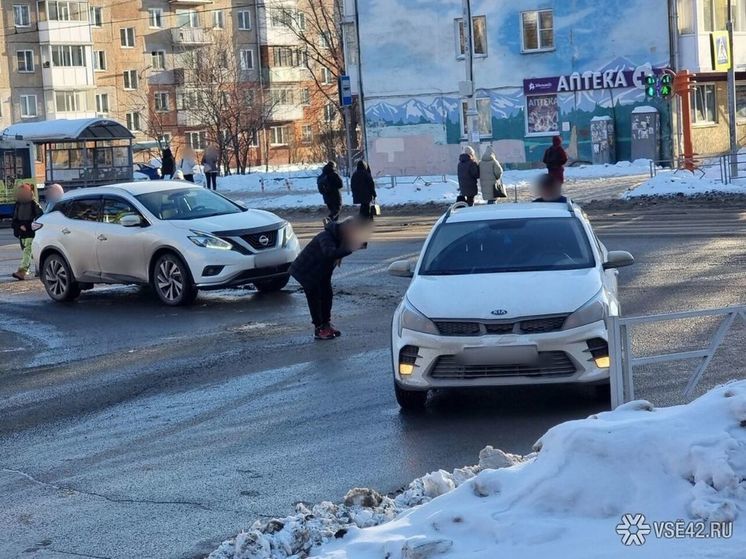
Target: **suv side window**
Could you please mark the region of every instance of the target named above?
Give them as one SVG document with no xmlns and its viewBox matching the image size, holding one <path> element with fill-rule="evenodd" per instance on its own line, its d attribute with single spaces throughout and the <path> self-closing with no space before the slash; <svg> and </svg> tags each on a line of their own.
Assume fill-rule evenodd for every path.
<svg viewBox="0 0 746 559">
<path fill-rule="evenodd" d="M 85 221 L 99 221 L 101 213 L 101 197 L 93 197 L 91 198 L 78 198 L 67 201 L 61 209 L 62 213 L 67 217 L 71 219 Z"/>
<path fill-rule="evenodd" d="M 104 197 L 103 218 L 103 222 L 110 224 L 119 224 L 122 217 L 129 215 L 140 215 L 139 213 L 130 203 L 123 199 L 114 197 Z"/>
</svg>

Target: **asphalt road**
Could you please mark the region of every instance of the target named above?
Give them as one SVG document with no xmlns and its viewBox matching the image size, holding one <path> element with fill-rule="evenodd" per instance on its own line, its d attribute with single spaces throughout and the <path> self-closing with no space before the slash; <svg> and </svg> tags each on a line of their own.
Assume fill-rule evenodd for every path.
<svg viewBox="0 0 746 559">
<path fill-rule="evenodd" d="M 487 444 L 524 454 L 547 428 L 561 421 L 584 417 L 604 407 L 584 390 L 570 387 L 526 388 L 435 394 L 425 415 L 400 415 L 393 397 L 388 349 L 388 329 L 392 312 L 407 286 L 406 280 L 388 277 L 384 270 L 391 261 L 417 252 L 436 212 L 383 219 L 369 250 L 348 258 L 336 276 L 335 316 L 345 336 L 331 343 L 312 342 L 304 299 L 292 284 L 282 293 L 266 297 L 247 290 L 203 294 L 192 309 L 164 309 L 146 290 L 130 287 L 97 288 L 70 306 L 50 303 L 37 282 L 0 283 L 0 558 L 108 557 L 113 558 L 198 558 L 260 517 L 288 514 L 297 501 L 339 500 L 351 486 L 369 486 L 390 493 L 427 471 L 476 463 L 478 451 Z M 743 303 L 746 284 L 743 274 L 746 204 L 707 208 L 660 204 L 649 208 L 595 209 L 590 216 L 609 248 L 631 250 L 639 263 L 621 273 L 621 294 L 626 315 Z M 686 371 L 671 367 L 639 374 L 639 394 L 661 405 L 679 401 Z M 638 351 L 672 350 L 697 342 L 702 336 L 687 325 L 677 324 L 636 336 Z M 703 387 L 744 374 L 737 349 L 719 356 Z M 13 241 L 0 229 L 0 261 L 12 257 Z M 295 220 L 306 237 L 318 227 L 313 222 Z M 740 330 L 730 339 L 743 342 Z"/>
</svg>

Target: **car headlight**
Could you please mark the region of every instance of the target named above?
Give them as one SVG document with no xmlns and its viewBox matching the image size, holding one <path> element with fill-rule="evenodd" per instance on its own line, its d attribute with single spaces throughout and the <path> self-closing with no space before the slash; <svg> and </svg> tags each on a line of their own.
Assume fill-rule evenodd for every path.
<svg viewBox="0 0 746 559">
<path fill-rule="evenodd" d="M 211 234 L 195 230 L 191 230 L 192 236 L 188 236 L 189 240 L 199 247 L 223 250 L 230 250 L 234 247 L 232 244 Z"/>
<path fill-rule="evenodd" d="M 600 321 L 605 320 L 608 315 L 608 302 L 602 289 L 597 294 L 586 303 L 567 318 L 563 326 L 563 330 L 567 330 L 580 327 Z"/>
<path fill-rule="evenodd" d="M 291 242 L 295 235 L 292 225 L 290 223 L 286 223 L 284 227 L 282 228 L 281 233 L 281 240 L 282 238 L 281 246 L 284 248 Z"/>
<path fill-rule="evenodd" d="M 416 309 L 405 299 L 400 317 L 399 331 L 400 335 L 404 328 L 417 332 L 436 335 L 440 335 L 437 326 L 430 320 Z"/>
</svg>

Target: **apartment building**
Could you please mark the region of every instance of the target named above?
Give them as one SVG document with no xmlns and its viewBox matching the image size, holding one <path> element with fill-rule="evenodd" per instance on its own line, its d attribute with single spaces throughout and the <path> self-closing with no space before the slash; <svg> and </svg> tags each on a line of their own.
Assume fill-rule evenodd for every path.
<svg viewBox="0 0 746 559">
<path fill-rule="evenodd" d="M 167 143 L 178 153 L 188 146 L 199 152 L 221 131 L 207 129 L 194 101 L 199 94 L 194 73 L 207 65 L 226 64 L 214 58 L 234 57 L 247 92 L 247 103 L 272 103 L 263 127 L 254 135 L 251 164 L 311 161 L 318 157 L 317 139 L 329 126 L 341 126 L 333 101 L 336 97 L 336 80 L 317 80 L 307 68 L 307 46 L 288 26 L 305 22 L 304 11 L 314 0 L 284 0 L 276 4 L 271 0 L 88 0 L 13 0 L 2 3 L 4 56 L 0 64 L 0 123 L 4 126 L 17 122 L 49 119 L 106 116 L 124 123 L 136 135 L 136 146 L 157 148 Z"/>
</svg>

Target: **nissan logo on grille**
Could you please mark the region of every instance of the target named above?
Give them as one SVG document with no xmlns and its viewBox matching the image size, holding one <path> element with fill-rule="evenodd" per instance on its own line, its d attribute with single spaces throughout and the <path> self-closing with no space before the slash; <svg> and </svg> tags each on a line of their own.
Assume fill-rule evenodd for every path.
<svg viewBox="0 0 746 559">
<path fill-rule="evenodd" d="M 258 240 L 261 245 L 265 247 L 269 245 L 270 241 L 269 237 L 265 235 L 261 235 Z"/>
<path fill-rule="evenodd" d="M 508 314 L 508 311 L 504 309 L 498 309 L 491 311 L 491 314 L 497 316 L 503 316 Z"/>
</svg>

